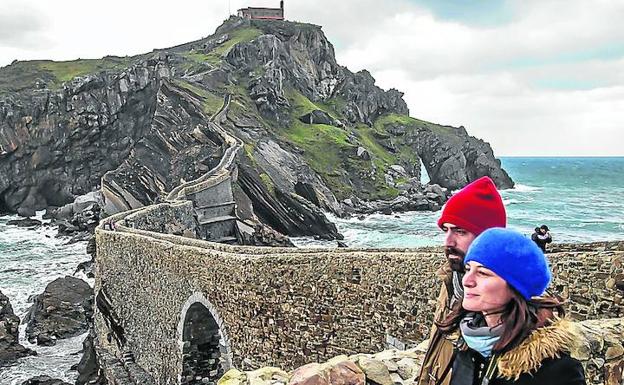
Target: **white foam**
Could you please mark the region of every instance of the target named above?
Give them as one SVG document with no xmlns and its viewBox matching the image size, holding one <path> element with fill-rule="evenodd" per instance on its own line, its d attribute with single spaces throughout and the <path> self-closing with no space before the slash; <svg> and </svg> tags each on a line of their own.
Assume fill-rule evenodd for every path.
<svg viewBox="0 0 624 385">
<path fill-rule="evenodd" d="M 88 333 L 74 337 L 58 340 L 55 346 L 48 347 L 38 346 L 22 339 L 20 342 L 24 346 L 37 351 L 38 356 L 31 356 L 19 359 L 15 365 L 3 369 L 0 373 L 0 384 L 4 384 L 19 385 L 30 378 L 41 375 L 46 375 L 52 378 L 56 378 L 70 383 L 74 383 L 78 375 L 77 371 L 72 371 L 71 367 L 79 362 L 82 354 L 75 354 L 82 350 L 82 343 Z M 20 334 L 24 333 L 25 325 L 20 325 Z"/>
<path fill-rule="evenodd" d="M 542 191 L 542 189 L 543 188 L 526 185 L 520 184 L 515 184 L 514 188 L 510 190 L 503 190 L 506 191 L 525 192 L 535 192 Z"/>
<path fill-rule="evenodd" d="M 6 222 L 12 219 L 19 219 L 19 216 L 2 216 L 0 220 L 0 289 L 9 299 L 16 315 L 22 320 L 32 304 L 29 298 L 33 295 L 42 293 L 48 283 L 57 278 L 72 275 L 80 262 L 90 259 L 86 252 L 86 241 L 67 245 L 68 237 L 56 238 L 57 228 L 47 225 L 41 226 L 36 229 L 30 229 L 7 225 Z M 81 355 L 73 355 L 81 349 L 84 336 L 76 337 L 57 341 L 57 346 L 45 347 L 34 346 L 26 341 L 24 332 L 26 325 L 22 324 L 20 328 L 20 343 L 38 352 L 38 356 L 19 359 L 15 365 L 0 370 L 0 384 L 19 384 L 32 377 L 39 375 L 47 375 L 73 383 L 77 375 L 76 372 L 70 371 L 70 367 L 79 361 Z M 84 279 L 93 287 L 93 279 Z M 44 213 L 38 212 L 38 220 Z"/>
</svg>

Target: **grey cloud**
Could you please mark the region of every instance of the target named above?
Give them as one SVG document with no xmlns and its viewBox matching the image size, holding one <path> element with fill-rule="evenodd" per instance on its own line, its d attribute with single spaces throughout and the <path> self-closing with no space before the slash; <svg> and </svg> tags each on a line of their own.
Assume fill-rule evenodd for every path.
<svg viewBox="0 0 624 385">
<path fill-rule="evenodd" d="M 47 44 L 47 40 L 45 33 L 48 26 L 48 22 L 40 12 L 28 7 L 23 6 L 17 3 L 5 4 L 0 12 L 0 46 L 24 49 L 31 49 L 43 47 Z"/>
</svg>

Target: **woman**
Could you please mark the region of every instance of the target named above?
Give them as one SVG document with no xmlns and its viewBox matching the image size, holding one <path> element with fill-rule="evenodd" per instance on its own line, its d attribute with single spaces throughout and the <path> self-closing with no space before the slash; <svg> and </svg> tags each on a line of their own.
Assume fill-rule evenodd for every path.
<svg viewBox="0 0 624 385">
<path fill-rule="evenodd" d="M 460 333 L 453 360 L 438 383 L 442 383 L 446 376 L 451 375 L 451 385 L 517 384 L 528 385 L 585 385 L 584 372 L 580 362 L 570 357 L 569 352 L 579 337 L 572 323 L 560 318 L 564 316 L 560 301 L 553 298 L 535 298 L 543 293 L 550 281 L 551 276 L 544 254 L 533 241 L 512 230 L 493 227 L 479 235 L 471 245 L 464 259 L 466 272 L 463 278 L 464 298 L 438 327 L 445 333 Z"/>
</svg>

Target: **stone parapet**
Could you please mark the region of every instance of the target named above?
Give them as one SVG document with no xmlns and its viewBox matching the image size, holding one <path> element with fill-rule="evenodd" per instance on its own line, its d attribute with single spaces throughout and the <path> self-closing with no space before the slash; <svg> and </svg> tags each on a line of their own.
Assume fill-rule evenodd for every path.
<svg viewBox="0 0 624 385">
<path fill-rule="evenodd" d="M 157 383 L 175 381 L 181 373 L 182 357 L 178 327 L 185 316 L 181 310 L 194 293 L 202 293 L 210 303 L 229 339 L 233 366 L 245 369 L 269 364 L 291 369 L 311 361 L 321 361 L 337 355 L 375 352 L 384 349 L 391 340 L 394 345 L 409 348 L 422 341 L 429 331 L 439 282 L 434 273 L 444 260 L 439 248 L 411 249 L 305 249 L 232 246 L 124 227 L 121 219 L 116 231 L 97 229 L 98 256 L 96 290 L 105 289 L 123 327 L 127 350 L 135 352 L 136 362 L 154 376 Z M 624 251 L 602 252 L 566 252 L 549 254 L 554 274 L 553 289 L 569 299 L 571 314 L 576 318 L 596 318 L 621 317 L 623 308 L 620 299 L 623 291 L 610 281 L 618 282 Z M 97 329 L 100 341 L 105 341 L 107 329 L 101 321 Z M 607 307 L 601 302 L 610 298 Z"/>
<path fill-rule="evenodd" d="M 371 384 L 388 385 L 412 385 L 419 372 L 427 345 L 403 351 L 393 349 L 371 354 L 340 355 L 322 363 L 310 363 L 288 372 L 277 367 L 266 367 L 244 372 L 233 368 L 219 380 L 218 385 L 323 385 L 338 384 L 361 385 Z M 585 370 L 588 385 L 620 385 L 624 368 L 624 351 L 622 344 L 624 337 L 624 319 L 616 319 L 592 320 L 580 322 L 579 326 L 585 339 L 579 342 L 579 348 L 571 354 L 580 360 Z"/>
</svg>

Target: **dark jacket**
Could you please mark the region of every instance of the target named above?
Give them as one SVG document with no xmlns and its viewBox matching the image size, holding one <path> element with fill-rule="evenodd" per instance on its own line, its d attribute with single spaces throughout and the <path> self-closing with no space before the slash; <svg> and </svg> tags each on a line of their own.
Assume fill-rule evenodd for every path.
<svg viewBox="0 0 624 385">
<path fill-rule="evenodd" d="M 536 228 L 536 231 L 532 234 L 531 239 L 537 244 L 540 249 L 544 252 L 546 251 L 546 244 L 550 243 L 552 242 L 552 238 L 549 232 L 545 234 L 541 234 L 538 230 L 540 228 Z"/>
<path fill-rule="evenodd" d="M 580 362 L 569 355 L 572 346 L 579 337 L 574 328 L 574 324 L 565 320 L 560 320 L 547 327 L 543 327 L 534 331 L 519 345 L 513 349 L 501 355 L 491 363 L 476 352 L 469 348 L 459 349 L 456 353 L 451 372 L 451 385 L 481 385 L 490 364 L 495 367 L 490 368 L 492 375 L 488 385 L 586 385 L 584 371 Z"/>
</svg>

